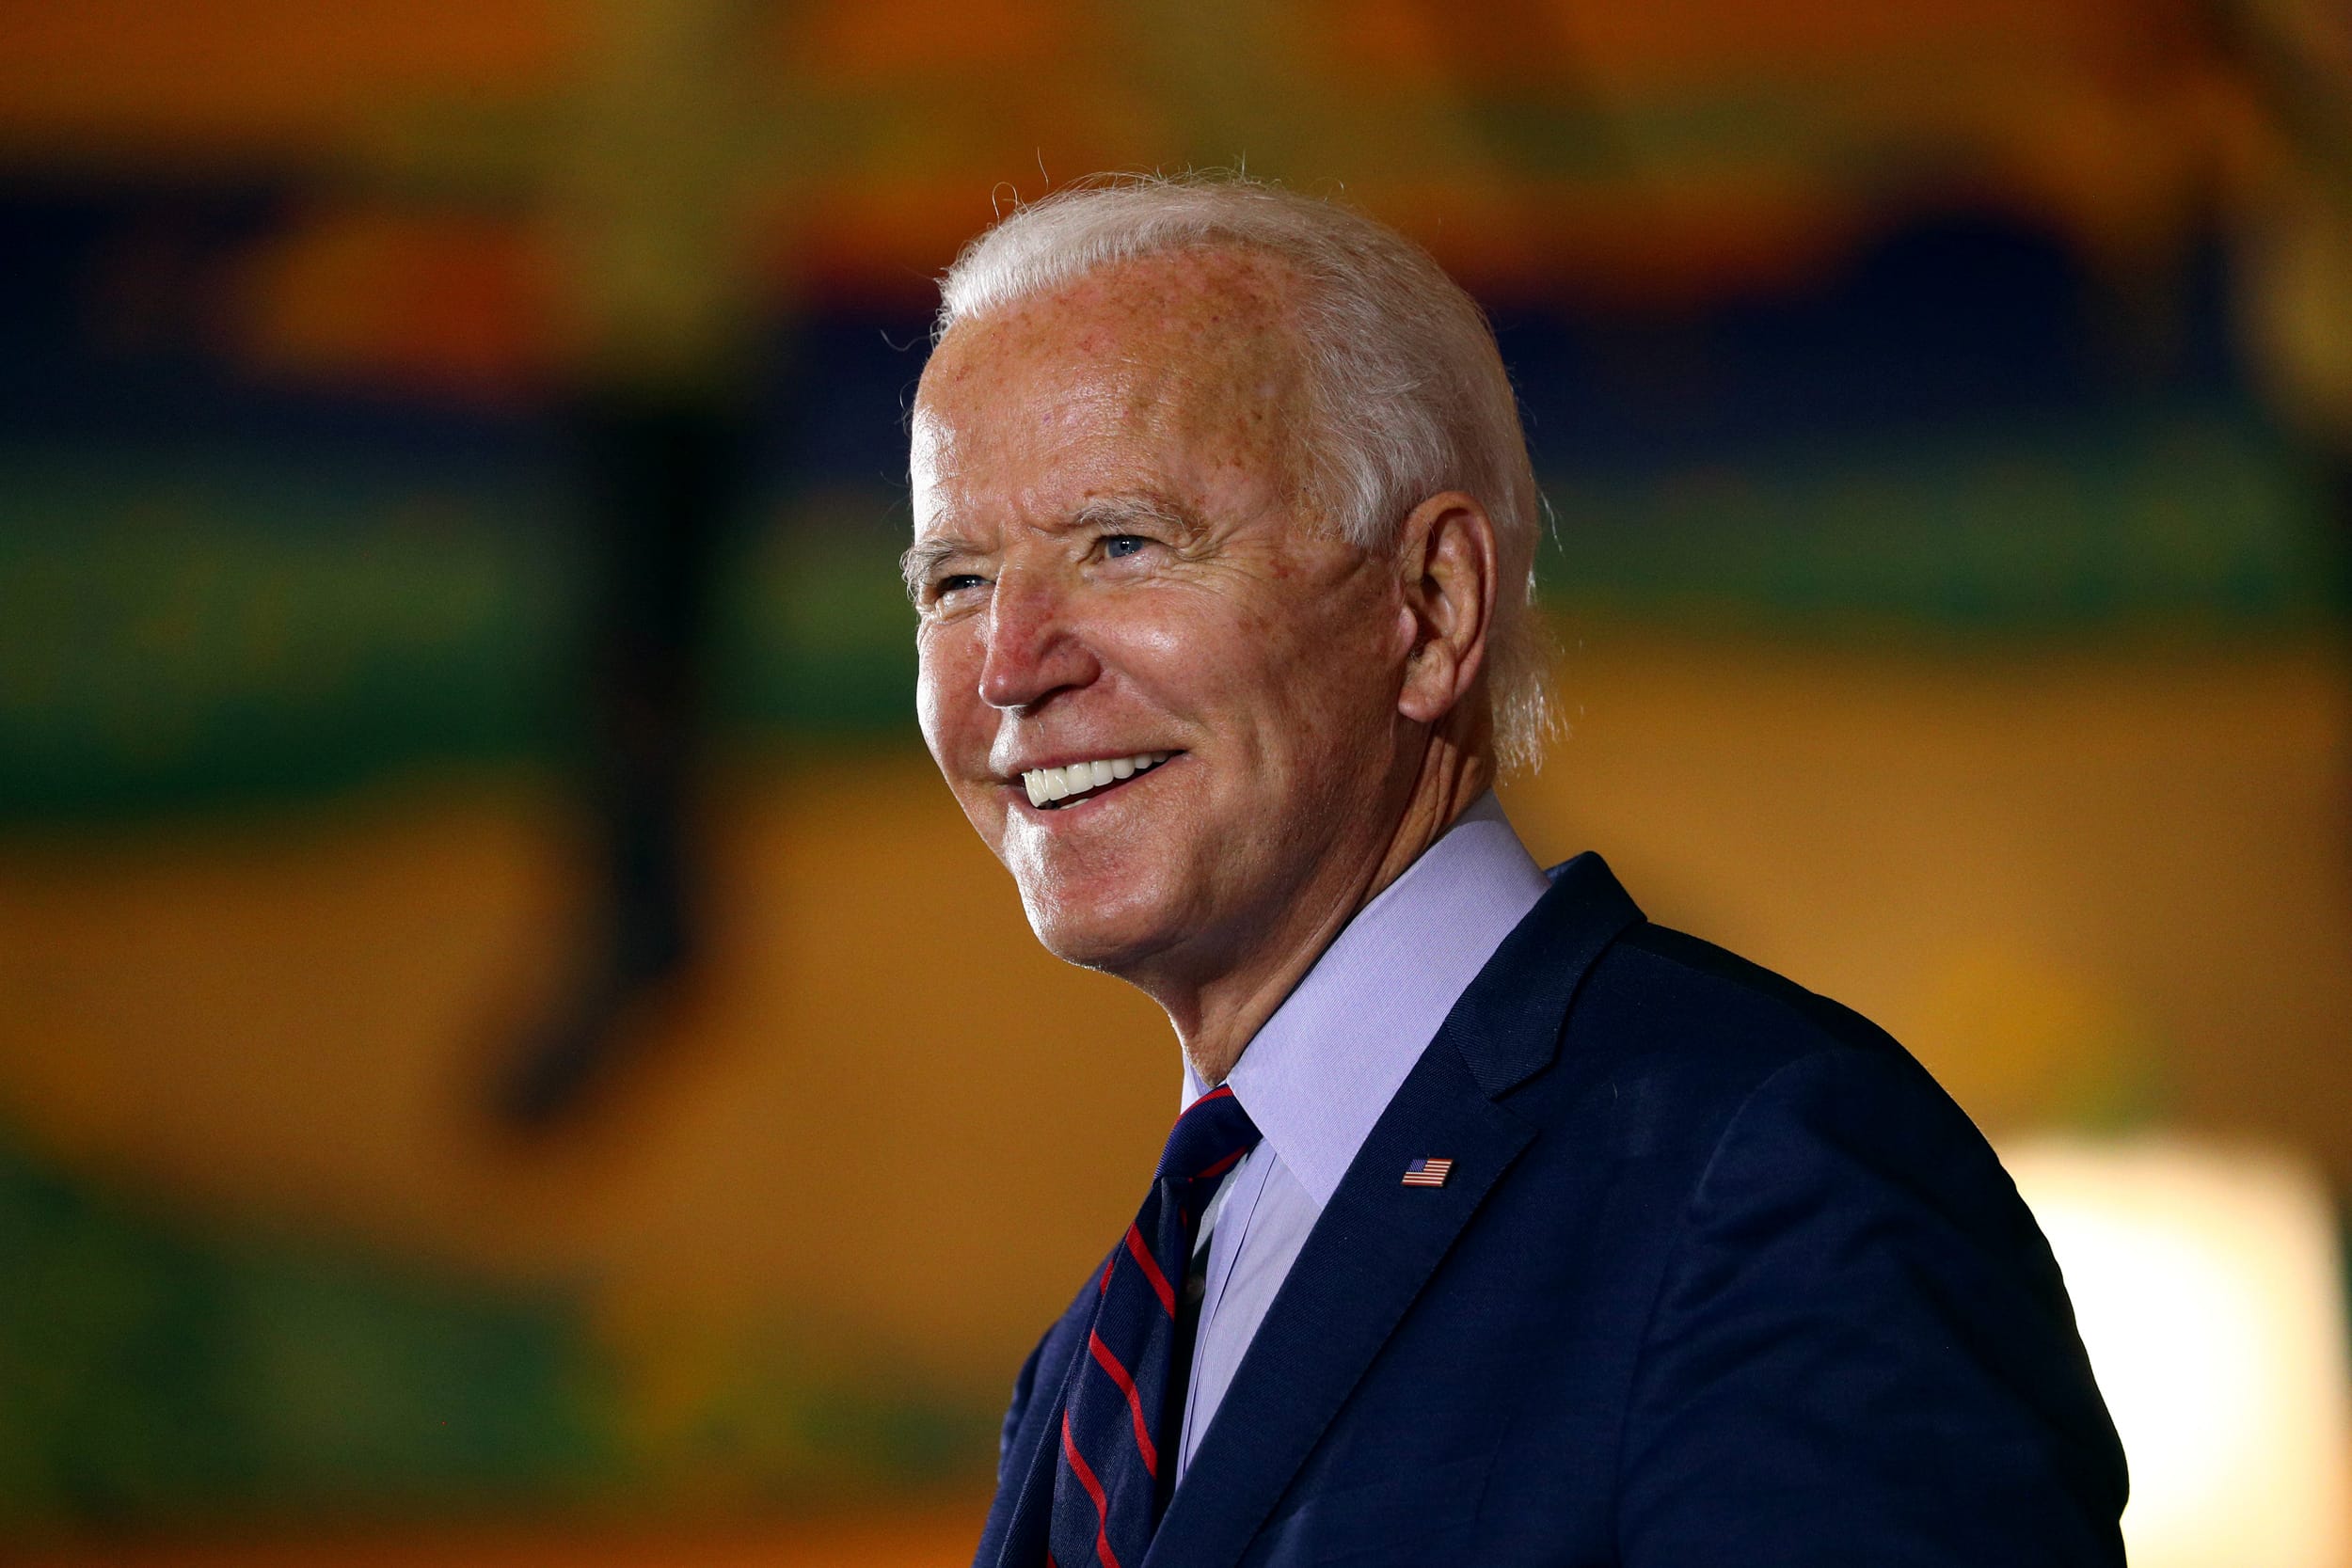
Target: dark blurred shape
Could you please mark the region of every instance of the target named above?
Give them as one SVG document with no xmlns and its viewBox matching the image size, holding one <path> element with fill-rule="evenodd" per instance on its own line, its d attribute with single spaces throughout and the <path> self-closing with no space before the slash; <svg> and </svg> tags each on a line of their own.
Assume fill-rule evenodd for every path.
<svg viewBox="0 0 2352 1568">
<path fill-rule="evenodd" d="M 739 499 L 751 415 L 746 346 L 761 295 L 744 227 L 755 151 L 751 61 L 771 8 L 755 0 L 610 0 L 592 8 L 565 135 L 543 177 L 542 208 L 568 262 L 578 472 L 591 546 L 589 642 L 582 664 L 589 745 L 580 784 L 592 823 L 588 867 L 594 888 L 572 982 L 498 1085 L 496 1106 L 510 1126 L 534 1132 L 561 1120 L 602 1086 L 640 1037 L 635 1013 L 667 1006 L 696 949 L 695 770 L 704 728 L 707 657 L 720 544 Z"/>
<path fill-rule="evenodd" d="M 1805 450 L 2068 415 L 2112 404 L 2123 390 L 2094 339 L 2090 278 L 2061 234 L 1997 213 L 1964 210 L 1907 214 L 1810 285 L 1663 312 L 1605 311 L 1538 302 L 1496 309 L 1494 321 L 1526 413 L 1535 466 L 1545 475 L 1605 469 L 1661 475 L 1776 451 Z"/>
<path fill-rule="evenodd" d="M 584 913 L 580 966 L 538 1035 L 529 1039 L 498 1092 L 499 1112 L 512 1126 L 544 1129 L 579 1104 L 608 1076 L 632 1035 L 625 1025 L 638 1004 L 661 1002 L 692 960 L 698 944 L 695 775 L 702 748 L 715 571 L 740 497 L 747 420 L 730 400 L 613 388 L 580 401 L 573 419 L 585 517 L 593 546 L 590 611 L 582 665 L 586 677 L 582 786 L 591 817 L 593 904 Z"/>
</svg>

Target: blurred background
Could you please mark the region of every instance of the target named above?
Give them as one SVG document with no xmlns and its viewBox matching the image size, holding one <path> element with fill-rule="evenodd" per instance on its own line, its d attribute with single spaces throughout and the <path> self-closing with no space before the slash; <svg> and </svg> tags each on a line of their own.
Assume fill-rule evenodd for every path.
<svg viewBox="0 0 2352 1568">
<path fill-rule="evenodd" d="M 1233 166 L 1355 201 L 1426 243 L 1493 312 L 1557 524 L 1541 566 L 1574 734 L 1504 800 L 1540 859 L 1601 849 L 1648 911 L 1861 1007 L 1912 1046 L 2042 1191 L 2141 1479 L 2135 1560 L 2342 1565 L 2352 1515 L 2340 1195 L 2352 1186 L 2352 17 L 2328 0 L 1682 0 L 1629 7 L 1593 0 L 0 0 L 0 1556 L 65 1563 L 961 1562 L 978 1529 L 1003 1399 L 1020 1357 L 1133 1207 L 1180 1087 L 1167 1025 L 1135 994 L 1047 959 L 925 758 L 913 721 L 902 427 L 941 269 L 996 212 L 1093 170 Z M 2142 1417 L 2231 1443 L 2292 1497 L 2212 1480 L 2214 1526 L 2147 1513 L 2219 1473 L 2206 1449 L 2162 1471 Z M 2191 1399 L 2160 1382 L 2217 1345 L 2236 1354 Z"/>
</svg>

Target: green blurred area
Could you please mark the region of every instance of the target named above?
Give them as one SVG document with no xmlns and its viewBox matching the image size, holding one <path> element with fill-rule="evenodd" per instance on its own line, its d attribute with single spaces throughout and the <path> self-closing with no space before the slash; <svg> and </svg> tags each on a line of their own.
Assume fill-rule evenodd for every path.
<svg viewBox="0 0 2352 1568">
<path fill-rule="evenodd" d="M 0 1255 L 7 1258 L 8 1287 L 0 1291 L 0 1524 L 56 1518 L 92 1520 L 230 1515 L 259 1501 L 322 1512 L 358 1500 L 460 1506 L 514 1492 L 574 1493 L 614 1472 L 616 1454 L 596 1413 L 611 1398 L 574 1307 L 558 1299 L 509 1301 L 397 1276 L 382 1266 L 174 1227 L 11 1147 L 0 1148 Z"/>
<path fill-rule="evenodd" d="M 1779 453 L 1767 467 L 1700 470 L 1645 486 L 1555 483 L 1547 488 L 1557 516 L 1556 539 L 1540 571 L 1555 604 L 1684 626 L 1809 638 L 1897 637 L 1930 643 L 2004 638 L 2296 634 L 2333 613 L 2341 600 L 2337 544 L 2328 531 L 2324 494 L 2305 460 L 2254 420 L 2221 410 L 2157 409 L 2049 428 L 1941 436 L 1882 450 Z"/>
<path fill-rule="evenodd" d="M 66 1525 L 198 1524 L 252 1515 L 377 1518 L 513 1509 L 623 1511 L 649 1502 L 710 1497 L 735 1505 L 900 1492 L 964 1475 L 993 1432 L 994 1407 L 872 1373 L 812 1367 L 783 1326 L 728 1331 L 705 1351 L 728 1373 L 722 1383 L 655 1422 L 645 1420 L 626 1356 L 601 1333 L 586 1289 L 529 1291 L 396 1267 L 383 1256 L 173 1219 L 8 1142 L 0 1148 L 0 1539 Z"/>
<path fill-rule="evenodd" d="M 389 468 L 373 474 L 11 451 L 0 462 L 0 820 L 82 820 L 311 796 L 437 762 L 560 756 L 572 730 L 567 704 L 584 565 L 548 483 L 445 484 Z M 1866 637 L 1963 647 L 1990 639 L 2299 634 L 2340 603 L 2338 559 L 2314 476 L 2260 420 L 2235 409 L 2166 407 L 2040 428 L 1936 436 L 1867 449 L 1798 451 L 1640 482 L 1553 477 L 1554 535 L 1540 566 L 1548 603 L 1561 612 L 1806 639 Z M 723 721 L 740 734 L 832 741 L 912 736 L 913 626 L 897 575 L 904 499 L 879 485 L 778 500 L 743 534 L 723 578 L 713 694 Z"/>
<path fill-rule="evenodd" d="M 19 451 L 0 455 L 0 820 L 108 819 L 181 808 L 300 800 L 426 763 L 558 755 L 572 738 L 583 562 L 546 485 L 452 489 L 391 473 L 371 479 L 263 467 L 80 461 Z M 878 532 L 816 520 L 888 513 L 890 497 L 829 497 L 747 535 L 725 575 L 716 700 L 739 723 L 817 736 L 905 729 L 912 716 L 912 621 L 895 566 L 898 546 Z"/>
</svg>

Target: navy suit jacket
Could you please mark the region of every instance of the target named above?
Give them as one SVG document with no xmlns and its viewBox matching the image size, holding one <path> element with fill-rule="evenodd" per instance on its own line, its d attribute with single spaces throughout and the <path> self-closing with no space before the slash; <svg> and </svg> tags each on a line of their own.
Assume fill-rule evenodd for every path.
<svg viewBox="0 0 2352 1568">
<path fill-rule="evenodd" d="M 1263 1319 L 1140 1568 L 1623 1564 L 1627 1567 L 2121 1564 L 2124 1464 L 2045 1241 L 1978 1130 L 1899 1044 L 1856 1014 L 1701 942 L 1647 923 L 1596 855 L 1553 870 L 1553 885 L 1468 989 L 1371 1133 Z M 977 1554 L 982 1568 L 1041 1568 L 1062 1382 L 1083 1363 L 1091 1281 L 1022 1369 L 1005 1425 L 997 1495 Z M 1430 1155 L 1454 1161 L 1441 1189 L 1402 1186 L 1406 1162 Z"/>
</svg>

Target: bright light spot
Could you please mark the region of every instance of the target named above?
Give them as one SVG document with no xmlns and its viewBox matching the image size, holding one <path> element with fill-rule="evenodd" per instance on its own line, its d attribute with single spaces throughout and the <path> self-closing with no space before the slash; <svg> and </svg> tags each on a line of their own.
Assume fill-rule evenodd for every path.
<svg viewBox="0 0 2352 1568">
<path fill-rule="evenodd" d="M 2005 1150 L 2004 1160 L 2045 1232 L 2065 1275 L 2086 1346 L 2131 1464 L 2132 1499 L 2122 1523 L 2133 1568 L 2345 1568 L 2352 1558 L 2352 1373 L 2333 1212 L 2316 1177 L 2286 1160 L 2155 1141 L 2106 1145 L 2050 1139 Z"/>
</svg>

